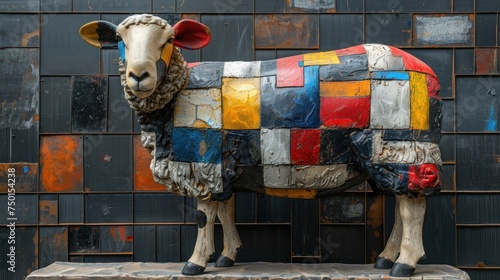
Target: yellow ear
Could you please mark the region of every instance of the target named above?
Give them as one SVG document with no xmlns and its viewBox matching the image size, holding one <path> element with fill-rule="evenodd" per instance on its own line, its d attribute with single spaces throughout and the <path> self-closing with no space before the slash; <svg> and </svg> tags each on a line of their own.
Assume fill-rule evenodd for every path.
<svg viewBox="0 0 500 280">
<path fill-rule="evenodd" d="M 116 48 L 118 44 L 116 37 L 116 26 L 112 23 L 105 21 L 94 21 L 86 24 L 81 27 L 79 32 L 83 40 L 89 44 L 95 47 L 100 48 Z"/>
</svg>

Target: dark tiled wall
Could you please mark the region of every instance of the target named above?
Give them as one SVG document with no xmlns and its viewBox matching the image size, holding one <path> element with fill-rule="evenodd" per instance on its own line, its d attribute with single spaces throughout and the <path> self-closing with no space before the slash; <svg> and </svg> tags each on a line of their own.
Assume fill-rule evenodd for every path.
<svg viewBox="0 0 500 280">
<path fill-rule="evenodd" d="M 33 270 L 56 261 L 92 262 L 141 261 L 186 261 L 192 252 L 196 235 L 194 220 L 195 204 L 192 200 L 166 193 L 164 187 L 153 182 L 148 169 L 148 155 L 141 147 L 136 119 L 123 98 L 118 73 L 118 55 L 116 50 L 99 50 L 88 46 L 79 38 L 78 29 L 82 24 L 99 19 L 119 22 L 131 13 L 154 13 L 174 23 L 183 18 L 194 18 L 209 26 L 213 35 L 212 43 L 201 51 L 183 51 L 186 61 L 266 60 L 321 50 L 337 49 L 363 43 L 381 43 L 399 46 L 428 63 L 441 79 L 443 103 L 443 194 L 430 199 L 424 230 L 427 259 L 421 263 L 446 263 L 465 269 L 473 279 L 500 279 L 499 241 L 500 237 L 500 140 L 498 122 L 500 117 L 499 38 L 500 2 L 484 0 L 338 0 L 334 1 L 254 0 L 176 0 L 90 0 L 21 0 L 0 2 L 0 163 L 0 279 L 22 279 Z M 340 196 L 308 201 L 283 199 L 252 193 L 238 193 L 236 218 L 245 249 L 238 261 L 371 263 L 382 249 L 393 223 L 394 198 L 376 195 L 363 184 Z M 16 273 L 7 270 L 10 230 L 6 226 L 9 222 L 7 173 L 9 168 L 15 168 L 17 180 L 15 202 Z M 222 247 L 221 228 L 217 224 L 217 251 Z"/>
</svg>

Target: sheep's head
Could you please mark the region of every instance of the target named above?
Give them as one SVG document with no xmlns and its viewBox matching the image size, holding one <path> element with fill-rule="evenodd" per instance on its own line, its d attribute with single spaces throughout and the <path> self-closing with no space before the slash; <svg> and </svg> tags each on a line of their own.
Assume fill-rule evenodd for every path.
<svg viewBox="0 0 500 280">
<path fill-rule="evenodd" d="M 90 45 L 100 48 L 118 48 L 122 63 L 125 67 L 125 81 L 132 94 L 139 99 L 149 98 L 163 80 L 168 72 L 172 56 L 175 51 L 175 46 L 187 49 L 198 49 L 207 45 L 210 41 L 210 30 L 204 25 L 193 20 L 182 20 L 172 27 L 164 20 L 158 17 L 144 14 L 145 15 L 133 15 L 127 18 L 117 26 L 107 21 L 95 21 L 84 25 L 80 30 L 81 37 Z"/>
</svg>

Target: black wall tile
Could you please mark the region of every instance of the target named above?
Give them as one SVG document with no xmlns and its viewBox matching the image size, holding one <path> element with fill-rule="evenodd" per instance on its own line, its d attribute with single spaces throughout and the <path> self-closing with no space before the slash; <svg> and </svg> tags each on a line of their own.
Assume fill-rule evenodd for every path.
<svg viewBox="0 0 500 280">
<path fill-rule="evenodd" d="M 365 17 L 365 43 L 378 43 L 399 46 L 411 46 L 412 22 L 411 14 L 398 13 L 396 14 L 367 14 Z M 384 3 L 383 1 L 378 3 Z"/>
<path fill-rule="evenodd" d="M 92 12 L 96 11 L 115 12 L 132 12 L 136 13 L 149 12 L 151 11 L 151 2 L 149 1 L 123 0 L 124 1 L 104 0 L 73 0 L 73 11 L 78 12 Z"/>
<path fill-rule="evenodd" d="M 134 259 L 132 255 L 86 255 L 84 256 L 83 257 L 83 262 L 88 263 L 115 263 L 126 262 L 130 262 Z"/>
<path fill-rule="evenodd" d="M 326 223 L 364 223 L 365 219 L 365 202 L 363 193 L 347 193 L 335 196 L 327 197 L 321 199 L 321 222 Z"/>
<path fill-rule="evenodd" d="M 465 266 L 500 266 L 500 254 L 498 254 L 498 249 L 500 246 L 500 227 L 460 227 L 457 232 L 458 244 L 458 265 Z"/>
<path fill-rule="evenodd" d="M 476 12 L 500 12 L 500 2 L 495 1 L 481 0 L 476 0 Z"/>
<path fill-rule="evenodd" d="M 455 74 L 474 74 L 475 68 L 475 66 L 474 49 L 455 49 L 454 52 L 454 68 Z"/>
<path fill-rule="evenodd" d="M 39 49 L 33 49 L 9 48 L 5 49 L 0 49 L 0 81 L 2 85 L 0 99 L 0 104 L 4 104 L 0 113 L 0 127 L 6 127 L 24 129 L 30 128 L 36 123 L 38 123 L 38 108 L 39 98 L 38 94 L 39 88 Z"/>
<path fill-rule="evenodd" d="M 153 0 L 153 12 L 168 12 L 170 13 L 175 12 L 176 8 L 176 1 L 174 0 Z"/>
<path fill-rule="evenodd" d="M 273 197 L 261 194 L 257 194 L 257 201 L 258 204 L 257 209 L 257 222 L 262 223 L 290 223 L 290 199 L 287 198 Z"/>
<path fill-rule="evenodd" d="M 457 222 L 461 224 L 500 224 L 500 216 L 497 214 L 500 213 L 500 194 L 457 194 Z"/>
<path fill-rule="evenodd" d="M 193 252 L 195 246 L 197 235 L 198 229 L 196 225 L 181 225 L 180 228 L 180 236 L 183 236 L 182 237 L 180 241 L 180 253 L 181 257 L 180 261 L 183 262 L 187 261 L 191 256 Z M 238 260 L 241 261 L 240 257 Z"/>
<path fill-rule="evenodd" d="M 39 224 L 57 224 L 58 222 L 58 201 L 57 194 L 44 194 L 39 196 Z"/>
<path fill-rule="evenodd" d="M 360 13 L 364 11 L 364 0 L 337 0 L 336 9 L 337 13 Z"/>
<path fill-rule="evenodd" d="M 318 238 L 319 234 L 319 199 L 310 200 L 293 199 L 295 200 L 291 200 L 292 230 L 292 256 L 318 256 L 320 252 L 316 250 L 319 248 L 319 242 Z"/>
<path fill-rule="evenodd" d="M 106 128 L 106 105 L 108 96 L 107 87 L 107 80 L 105 76 L 73 76 L 71 81 L 72 103 L 72 132 L 104 132 Z"/>
<path fill-rule="evenodd" d="M 423 238 L 426 255 L 426 259 L 420 261 L 420 263 L 425 263 L 430 264 L 441 263 L 448 264 L 453 266 L 456 265 L 455 257 L 456 245 L 454 224 L 455 226 L 455 199 L 453 194 L 440 194 L 440 195 L 427 199 L 427 206 L 423 230 Z"/>
<path fill-rule="evenodd" d="M 279 226 L 275 225 L 261 226 L 239 226 L 238 229 L 244 250 L 238 254 L 238 262 L 254 262 L 258 261 L 271 262 L 284 262 L 286 263 L 291 261 L 290 256 L 291 249 L 290 230 L 290 226 Z"/>
<path fill-rule="evenodd" d="M 11 12 L 38 12 L 39 10 L 39 1 L 41 0 L 12 0 L 10 1 L 1 1 L 0 4 L 0 11 L 2 12 L 6 11 Z"/>
<path fill-rule="evenodd" d="M 362 226 L 342 226 L 322 225 L 320 231 L 320 237 L 321 259 L 323 263 L 327 262 L 328 263 L 332 262 L 335 263 L 339 262 L 346 263 L 364 263 L 365 257 L 364 246 L 364 242 L 353 242 L 353 240 L 365 240 L 365 228 Z"/>
<path fill-rule="evenodd" d="M 457 135 L 457 160 L 456 164 L 457 182 L 457 190 L 500 190 L 500 170 L 498 166 L 500 151 L 500 135 Z"/>
<path fill-rule="evenodd" d="M 124 96 L 123 88 L 121 85 L 120 77 L 114 76 L 109 78 L 109 93 L 108 108 L 107 131 L 110 132 L 132 132 L 132 110 Z"/>
<path fill-rule="evenodd" d="M 38 162 L 38 152 L 39 148 L 38 135 L 39 132 L 38 125 L 37 123 L 28 129 L 11 129 L 11 162 L 28 162 L 33 163 Z"/>
<path fill-rule="evenodd" d="M 442 103 L 442 132 L 455 132 L 455 101 L 453 100 L 443 100 Z"/>
<path fill-rule="evenodd" d="M 100 19 L 98 14 L 54 14 L 49 17 L 45 24 L 41 24 L 41 34 L 45 34 L 41 38 L 41 67 L 40 71 L 42 75 L 59 74 L 69 75 L 94 74 L 98 74 L 99 68 L 99 49 L 89 45 L 82 40 L 78 32 L 81 26 L 89 22 Z"/>
<path fill-rule="evenodd" d="M 320 50 L 325 51 L 339 49 L 361 44 L 363 43 L 363 15 L 351 14 L 322 14 L 320 17 Z"/>
<path fill-rule="evenodd" d="M 39 16 L 35 14 L 2 14 L 0 17 L 0 48 L 5 47 L 39 47 Z"/>
<path fill-rule="evenodd" d="M 244 1 L 222 0 L 216 1 L 194 0 L 189 1 L 177 2 L 177 13 L 214 13 L 219 14 L 248 13 L 252 13 L 254 8 L 253 5 L 253 1 Z"/>
<path fill-rule="evenodd" d="M 42 77 L 40 85 L 40 132 L 71 132 L 71 77 Z"/>
<path fill-rule="evenodd" d="M 184 222 L 184 198 L 173 194 L 163 193 L 152 193 L 144 194 L 134 194 L 134 222 Z"/>
<path fill-rule="evenodd" d="M 10 146 L 11 138 L 11 129 L 9 128 L 1 128 L 0 126 L 0 162 L 11 162 L 10 157 L 11 159 L 10 151 L 11 153 L 11 144 Z"/>
<path fill-rule="evenodd" d="M 236 194 L 235 218 L 236 222 L 241 223 L 254 223 L 256 220 L 255 212 L 256 210 L 256 204 L 257 194 L 250 192 L 240 192 Z"/>
<path fill-rule="evenodd" d="M 84 138 L 84 156 L 85 167 L 84 171 L 85 189 L 89 191 L 126 191 L 132 189 L 132 139 L 130 135 L 89 135 Z"/>
<path fill-rule="evenodd" d="M 60 12 L 67 12 L 71 11 L 72 7 L 72 0 L 40 0 L 40 6 L 41 12 L 47 13 Z"/>
<path fill-rule="evenodd" d="M 255 0 L 255 13 L 281 13 L 285 12 L 285 0 Z"/>
<path fill-rule="evenodd" d="M 180 244 L 179 240 L 181 240 L 180 233 L 180 227 L 176 225 L 157 225 L 156 240 L 156 262 L 180 262 Z M 182 235 L 182 240 L 184 237 Z"/>
<path fill-rule="evenodd" d="M 366 198 L 366 243 L 366 248 L 365 257 L 366 263 L 374 263 L 378 255 L 383 251 L 384 247 L 384 237 L 383 233 L 384 229 L 384 196 L 380 194 L 372 193 L 367 193 Z"/>
<path fill-rule="evenodd" d="M 453 8 L 454 12 L 474 12 L 474 0 L 453 0 Z"/>
<path fill-rule="evenodd" d="M 155 235 L 156 227 L 152 225 L 146 225 L 142 226 L 136 225 L 134 227 L 134 240 L 133 244 L 134 260 L 136 262 L 152 262 L 156 261 L 155 254 L 155 239 L 156 241 Z"/>
<path fill-rule="evenodd" d="M 211 43 L 201 51 L 201 61 L 253 61 L 253 36 L 254 32 L 253 27 L 253 17 L 250 15 L 202 15 L 201 22 L 209 27 L 211 31 L 212 37 Z M 207 2 L 203 0 L 203 2 L 211 3 L 213 2 Z"/>
<path fill-rule="evenodd" d="M 500 77 L 486 76 L 477 76 L 473 77 L 458 77 L 456 80 L 456 123 L 457 132 L 500 131 L 500 126 L 497 125 L 500 115 L 500 99 L 497 92 L 500 92 Z"/>
<path fill-rule="evenodd" d="M 39 248 L 39 268 L 45 267 L 57 261 L 68 261 L 68 231 L 67 227 L 40 227 L 39 230 L 40 237 Z"/>
<path fill-rule="evenodd" d="M 500 270 L 492 269 L 464 269 L 465 273 L 466 271 L 470 278 L 471 279 L 491 280 L 493 280 L 500 279 Z"/>
<path fill-rule="evenodd" d="M 453 135 L 447 134 L 443 134 L 440 143 L 441 157 L 443 161 L 454 161 L 455 159 L 455 154 L 454 156 L 455 148 L 455 136 Z"/>
<path fill-rule="evenodd" d="M 85 194 L 85 223 L 104 223 L 109 224 L 109 223 L 132 222 L 132 194 L 109 194 L 105 195 L 93 194 Z"/>
<path fill-rule="evenodd" d="M 443 165 L 442 168 L 442 172 L 441 179 L 442 185 L 441 190 L 454 191 L 455 189 L 455 165 Z"/>
<path fill-rule="evenodd" d="M 68 239 L 69 243 L 69 253 L 96 253 L 100 252 L 100 231 L 99 227 L 95 226 L 73 226 L 69 228 L 69 235 Z"/>
<path fill-rule="evenodd" d="M 476 46 L 497 46 L 497 14 L 476 14 Z"/>
<path fill-rule="evenodd" d="M 59 211 L 58 215 L 59 217 L 59 223 L 83 223 L 83 196 L 80 194 L 60 194 L 58 203 Z"/>
<path fill-rule="evenodd" d="M 38 229 L 35 227 L 24 227 L 16 226 L 16 231 L 15 271 L 14 273 L 6 269 L 11 266 L 7 262 L 9 256 L 6 255 L 10 253 L 10 247 L 13 244 L 8 244 L 8 242 L 0 242 L 0 248 L 6 253 L 0 254 L 0 260 L 3 264 L 0 268 L 0 275 L 1 279 L 16 280 L 24 280 L 25 276 L 26 276 L 37 268 L 38 260 L 37 256 L 38 242 Z M 3 226 L 0 230 L 0 238 L 3 240 L 7 240 L 9 229 Z"/>
<path fill-rule="evenodd" d="M 365 0 L 366 4 L 366 12 L 425 12 L 442 13 L 451 12 L 451 1 L 447 0 L 425 0 L 403 1 L 385 1 L 369 0 Z"/>
</svg>

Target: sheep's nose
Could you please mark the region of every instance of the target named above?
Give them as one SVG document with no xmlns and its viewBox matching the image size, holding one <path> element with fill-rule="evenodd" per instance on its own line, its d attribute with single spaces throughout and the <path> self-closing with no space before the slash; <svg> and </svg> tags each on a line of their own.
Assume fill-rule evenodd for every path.
<svg viewBox="0 0 500 280">
<path fill-rule="evenodd" d="M 146 71 L 139 75 L 137 75 L 131 71 L 129 73 L 129 77 L 133 78 L 137 83 L 141 82 L 141 81 L 150 76 L 150 74 Z"/>
</svg>

